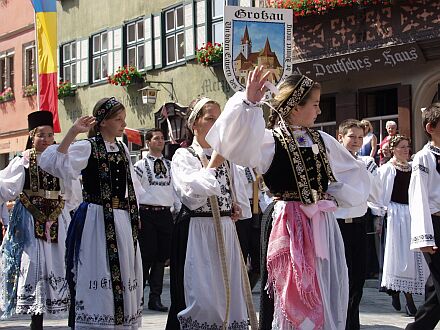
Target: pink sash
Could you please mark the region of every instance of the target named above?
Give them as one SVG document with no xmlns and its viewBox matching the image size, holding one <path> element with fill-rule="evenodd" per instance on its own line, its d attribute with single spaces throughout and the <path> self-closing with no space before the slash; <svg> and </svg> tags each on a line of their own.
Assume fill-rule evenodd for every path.
<svg viewBox="0 0 440 330">
<path fill-rule="evenodd" d="M 269 289 L 275 291 L 279 300 L 283 315 L 294 328 L 298 328 L 307 318 L 315 324 L 314 329 L 322 329 L 324 324 L 324 310 L 316 272 L 315 257 L 328 258 L 328 253 L 326 249 L 325 238 L 322 234 L 323 226 L 323 211 L 332 211 L 336 208 L 334 203 L 330 201 L 320 201 L 316 204 L 306 206 L 298 202 L 287 202 L 277 218 L 273 222 L 273 226 L 269 240 L 267 257 L 268 283 Z"/>
</svg>

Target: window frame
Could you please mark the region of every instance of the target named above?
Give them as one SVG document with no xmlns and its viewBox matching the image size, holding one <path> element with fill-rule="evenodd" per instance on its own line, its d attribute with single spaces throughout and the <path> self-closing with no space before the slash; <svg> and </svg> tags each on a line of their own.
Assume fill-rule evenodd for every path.
<svg viewBox="0 0 440 330">
<path fill-rule="evenodd" d="M 134 50 L 134 66 L 137 70 L 141 72 L 146 71 L 146 57 L 145 40 L 146 42 L 145 33 L 145 17 L 140 17 L 136 19 L 125 23 L 124 26 L 124 39 L 125 41 L 123 46 L 124 48 L 124 59 L 125 64 L 129 65 L 133 65 L 130 61 L 129 51 Z M 134 40 L 129 42 L 129 30 L 131 26 L 135 26 L 134 31 Z M 143 63 L 140 63 L 139 52 L 140 47 L 143 49 Z M 142 37 L 139 37 L 139 32 L 142 31 Z M 139 65 L 142 64 L 142 66 Z"/>
<path fill-rule="evenodd" d="M 34 42 L 23 44 L 23 86 L 31 86 L 37 84 L 37 79 L 36 74 L 37 72 L 36 67 L 37 63 L 36 52 L 36 46 Z M 29 51 L 32 51 L 31 57 L 27 56 Z"/>
<path fill-rule="evenodd" d="M 78 85 L 77 78 L 78 52 L 77 45 L 77 40 L 74 40 L 64 43 L 60 46 L 61 50 L 60 59 L 61 64 L 60 71 L 60 78 L 63 82 L 68 81 L 74 86 Z M 69 67 L 70 73 L 70 79 L 66 79 L 65 71 L 66 67 Z M 66 61 L 66 54 L 65 47 L 69 45 L 69 51 L 70 57 Z M 73 45 L 76 53 L 75 57 L 71 57 Z M 75 82 L 72 78 L 75 72 Z"/>
<path fill-rule="evenodd" d="M 109 73 L 109 35 L 107 30 L 93 34 L 91 37 L 91 43 L 92 47 L 91 52 L 92 58 L 91 56 L 92 78 L 92 83 L 98 83 L 107 80 Z M 99 59 L 99 76 L 100 77 L 96 78 L 95 73 L 96 73 L 95 66 L 95 61 Z M 99 38 L 99 50 L 95 50 L 95 38 Z M 103 61 L 104 57 L 106 60 L 106 68 L 107 70 L 105 76 L 104 73 Z M 103 38 L 104 34 L 106 38 L 106 45 L 104 48 L 104 42 Z"/>
<path fill-rule="evenodd" d="M 164 45 L 165 65 L 167 66 L 174 65 L 186 62 L 185 41 L 185 16 L 183 3 L 173 7 L 168 8 L 163 12 L 164 20 Z M 169 61 L 169 40 L 173 38 L 175 39 L 172 43 L 174 52 L 174 57 L 172 61 Z M 168 14 L 173 12 L 173 28 L 168 29 Z M 182 48 L 181 46 L 182 51 L 181 58 L 179 58 L 179 38 L 181 38 Z M 180 9 L 182 16 L 181 25 L 178 25 L 178 13 Z"/>
<path fill-rule="evenodd" d="M 9 87 L 14 91 L 15 73 L 14 67 L 15 59 L 14 60 L 15 54 L 15 49 L 10 49 L 0 53 L 0 60 L 2 63 L 0 63 L 0 92 L 2 92 Z M 12 60 L 12 71 L 11 68 L 11 58 Z M 4 60 L 4 65 L 3 62 Z"/>
</svg>

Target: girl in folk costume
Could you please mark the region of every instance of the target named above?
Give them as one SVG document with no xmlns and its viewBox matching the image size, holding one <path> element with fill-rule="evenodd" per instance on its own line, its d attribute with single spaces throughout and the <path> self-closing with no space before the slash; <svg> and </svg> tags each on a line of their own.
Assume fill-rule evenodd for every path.
<svg viewBox="0 0 440 330">
<path fill-rule="evenodd" d="M 67 282 L 65 278 L 65 240 L 68 226 L 71 220 L 69 211 L 75 208 L 81 202 L 79 181 L 75 185 L 69 184 L 64 187 L 59 179 L 40 168 L 41 154 L 46 148 L 54 143 L 53 122 L 52 112 L 47 111 L 39 111 L 29 114 L 28 118 L 30 135 L 27 146 L 27 150 L 20 156 L 13 159 L 6 169 L 0 172 L 0 203 L 17 198 L 9 225 L 9 229 L 1 247 L 0 268 L 0 308 L 3 313 L 2 318 L 10 317 L 13 313 L 28 314 L 32 315 L 31 329 L 43 329 L 43 315 L 48 314 L 55 317 L 63 317 L 67 314 L 69 307 L 69 292 Z M 71 191 L 75 187 L 78 191 Z"/>
<path fill-rule="evenodd" d="M 223 157 L 244 166 L 256 167 L 258 172 L 263 173 L 264 180 L 275 200 L 273 227 L 269 238 L 267 255 L 268 287 L 274 298 L 273 325 L 262 325 L 262 328 L 285 329 L 345 329 L 348 298 L 348 280 L 343 241 L 333 212 L 336 208 L 356 206 L 367 200 L 370 184 L 367 172 L 333 137 L 310 128 L 320 113 L 320 85 L 305 76 L 292 75 L 285 80 L 278 91 L 272 86 L 277 94 L 270 105 L 273 109 L 270 119 L 270 129 L 266 129 L 262 110 L 259 104 L 266 90 L 265 84 L 267 73 L 263 76 L 262 66 L 251 72 L 247 81 L 246 93 L 237 93 L 229 100 L 223 113 L 207 135 L 207 142 Z M 269 311 L 263 308 L 260 312 L 260 317 Z M 214 155 L 213 159 L 222 157 Z"/>
<path fill-rule="evenodd" d="M 248 329 L 248 318 L 253 328 L 257 327 L 256 315 L 253 309 L 248 277 L 243 261 L 234 223 L 239 218 L 249 218 L 251 214 L 248 200 L 243 182 L 238 174 L 236 166 L 227 162 L 222 162 L 214 168 L 207 162 L 213 151 L 205 139 L 206 134 L 221 112 L 219 104 L 208 98 L 202 98 L 192 101 L 187 126 L 194 135 L 191 147 L 178 149 L 173 157 L 171 169 L 175 190 L 183 205 L 173 230 L 170 273 L 171 305 L 166 329 Z"/>
<path fill-rule="evenodd" d="M 387 214 L 387 227 L 383 271 L 381 286 L 386 288 L 392 296 L 393 307 L 397 310 L 401 310 L 399 295 L 400 290 L 405 293 L 406 303 L 406 311 L 408 315 L 414 316 L 417 310 L 411 294 L 424 294 L 426 280 L 429 274 L 428 268 L 421 252 L 410 251 L 411 229 L 411 221 L 408 204 L 408 191 L 411 175 L 411 166 L 408 162 L 409 156 L 409 138 L 402 135 L 395 135 L 390 140 L 390 149 L 393 155 L 392 159 L 378 169 L 377 184 L 383 187 L 381 197 L 374 207 L 379 209 L 381 214 Z"/>
<path fill-rule="evenodd" d="M 115 139 L 122 136 L 125 126 L 126 111 L 121 103 L 113 97 L 100 99 L 95 106 L 93 116 L 85 116 L 77 119 L 66 135 L 61 144 L 49 147 L 42 155 L 41 166 L 49 172 L 66 179 L 78 178 L 82 173 L 84 203 L 80 205 L 72 220 L 66 242 L 67 252 L 67 277 L 72 299 L 72 306 L 69 317 L 69 325 L 77 329 L 137 329 L 141 323 L 142 308 L 141 301 L 143 294 L 141 257 L 137 240 L 139 220 L 136 193 L 143 191 L 135 175 L 126 146 Z M 89 132 L 89 139 L 72 143 L 77 134 Z"/>
</svg>

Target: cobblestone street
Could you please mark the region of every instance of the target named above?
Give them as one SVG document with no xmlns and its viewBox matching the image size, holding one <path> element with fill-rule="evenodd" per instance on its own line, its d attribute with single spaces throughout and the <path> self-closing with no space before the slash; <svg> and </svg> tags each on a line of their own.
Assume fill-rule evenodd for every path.
<svg viewBox="0 0 440 330">
<path fill-rule="evenodd" d="M 364 293 L 360 308 L 361 310 L 361 329 L 378 330 L 404 329 L 407 323 L 411 322 L 411 318 L 406 316 L 404 309 L 404 298 L 401 294 L 402 312 L 395 311 L 391 305 L 391 299 L 387 294 L 379 292 L 374 287 L 378 281 L 372 280 L 368 280 L 364 289 Z M 148 310 L 145 306 L 143 314 L 142 325 L 142 329 L 159 330 L 165 328 L 167 313 L 156 312 Z M 0 321 L 0 329 L 20 330 L 29 329 L 30 317 L 26 316 L 14 316 L 14 318 L 6 321 Z M 67 323 L 67 319 L 53 320 L 48 320 L 45 320 L 45 329 L 60 330 L 68 330 Z M 169 275 L 165 275 L 164 293 L 162 296 L 163 305 L 170 306 L 169 285 Z M 259 287 L 259 283 L 253 292 L 254 303 L 258 311 L 260 285 Z M 417 307 L 423 300 L 423 296 L 414 296 Z M 148 289 L 144 297 L 148 297 Z M 440 329 L 439 325 L 434 329 Z"/>
</svg>

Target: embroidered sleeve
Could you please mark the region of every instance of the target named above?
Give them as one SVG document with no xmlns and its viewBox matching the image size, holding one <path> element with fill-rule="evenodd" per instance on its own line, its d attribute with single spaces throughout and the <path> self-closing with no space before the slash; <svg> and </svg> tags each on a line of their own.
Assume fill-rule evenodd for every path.
<svg viewBox="0 0 440 330">
<path fill-rule="evenodd" d="M 418 250 L 423 247 L 431 246 L 435 246 L 434 233 L 429 202 L 430 198 L 429 185 L 430 178 L 429 169 L 430 155 L 423 152 L 423 150 L 416 154 L 413 163 L 413 171 L 411 177 L 408 193 L 409 193 L 409 208 L 411 216 L 411 239 L 410 250 Z"/>
<path fill-rule="evenodd" d="M 419 171 L 423 174 L 429 174 L 429 168 L 421 164 L 415 164 L 417 165 L 413 165 L 413 167 L 412 171 L 415 172 Z"/>
</svg>

